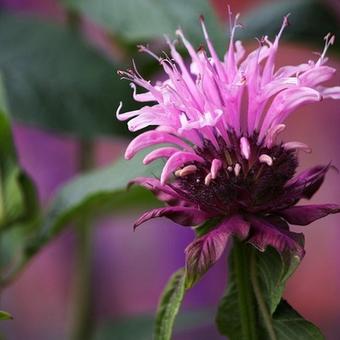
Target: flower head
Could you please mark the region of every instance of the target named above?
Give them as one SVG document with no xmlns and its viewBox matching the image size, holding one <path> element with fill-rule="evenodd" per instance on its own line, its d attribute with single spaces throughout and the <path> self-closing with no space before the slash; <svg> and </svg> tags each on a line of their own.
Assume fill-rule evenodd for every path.
<svg viewBox="0 0 340 340">
<path fill-rule="evenodd" d="M 275 70 L 275 60 L 281 35 L 288 24 L 288 17 L 284 18 L 282 26 L 273 42 L 265 36 L 260 40 L 258 48 L 247 55 L 240 41 L 234 41 L 235 30 L 239 27 L 237 15 L 232 26 L 229 47 L 222 60 L 218 56 L 210 39 L 202 17 L 201 22 L 206 45 L 195 50 L 181 30 L 177 30 L 177 35 L 187 50 L 191 59 L 189 67 L 177 50 L 174 43 L 167 39 L 171 56 L 158 57 L 144 46 L 139 47 L 157 59 L 165 71 L 166 79 L 153 84 L 142 77 L 136 68 L 119 74 L 132 81 L 133 97 L 138 102 L 154 102 L 135 111 L 120 113 L 121 105 L 117 111 L 118 120 L 129 120 L 128 126 L 131 131 L 137 131 L 149 126 L 157 126 L 154 130 L 143 132 L 132 141 L 126 151 L 125 156 L 128 160 L 143 148 L 159 145 L 144 158 L 144 165 L 162 157 L 166 160 L 160 178 L 136 178 L 134 182 L 149 189 L 168 206 L 147 211 L 136 223 L 135 227 L 152 218 L 164 216 L 184 226 L 196 226 L 208 221 L 214 221 L 209 228 L 186 249 L 188 271 L 194 276 L 194 272 L 204 272 L 219 258 L 230 236 L 234 235 L 263 251 L 270 245 L 282 253 L 290 253 L 302 258 L 304 254 L 303 235 L 289 230 L 289 224 L 306 225 L 331 213 L 339 213 L 340 207 L 334 204 L 316 205 L 295 205 L 303 198 L 310 199 L 319 188 L 330 165 L 314 167 L 295 175 L 298 164 L 297 151 L 301 149 L 308 152 L 310 147 L 300 142 L 283 142 L 278 140 L 278 136 L 285 128 L 284 121 L 299 105 L 320 101 L 326 98 L 340 99 L 340 87 L 323 87 L 319 85 L 334 76 L 335 69 L 326 65 L 327 59 L 325 55 L 329 46 L 334 43 L 334 37 L 329 34 L 325 37 L 325 48 L 317 60 L 294 66 L 285 66 Z M 147 92 L 137 93 L 136 85 L 145 88 Z"/>
</svg>

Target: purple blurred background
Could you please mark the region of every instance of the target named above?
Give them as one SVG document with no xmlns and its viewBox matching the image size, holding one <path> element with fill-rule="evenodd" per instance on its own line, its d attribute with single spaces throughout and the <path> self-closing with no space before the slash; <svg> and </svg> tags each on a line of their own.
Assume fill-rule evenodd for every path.
<svg viewBox="0 0 340 340">
<path fill-rule="evenodd" d="M 132 221 L 139 215 L 137 211 L 127 216 L 115 216 L 98 221 L 94 233 L 93 275 L 94 300 L 93 317 L 97 323 L 123 316 L 154 311 L 160 294 L 170 274 L 182 265 L 184 260 L 183 250 L 192 238 L 192 232 L 181 228 L 173 223 L 159 220 L 148 223 L 136 233 L 132 233 Z M 74 247 L 75 238 L 71 231 L 66 232 L 34 258 L 30 265 L 14 284 L 3 293 L 1 307 L 16 316 L 12 322 L 1 323 L 1 329 L 8 339 L 63 339 L 68 337 L 72 312 L 71 300 Z M 285 297 L 300 313 L 320 327 L 330 340 L 340 339 L 340 248 L 340 215 L 327 217 L 307 227 L 295 229 L 305 231 L 307 253 L 301 265 L 288 284 Z M 16 124 L 15 129 L 15 139 L 22 165 L 37 183 L 41 202 L 46 205 L 57 188 L 77 173 L 79 143 L 75 138 L 53 134 Z M 340 169 L 339 102 L 326 101 L 305 108 L 292 116 L 288 122 L 287 137 L 305 142 L 314 149 L 312 154 L 301 154 L 301 167 L 331 162 Z M 208 306 L 214 307 L 222 294 L 226 280 L 226 263 L 222 259 L 186 297 L 184 309 Z M 64 18 L 56 0 L 1 0 L 1 6 L 23 11 L 32 11 L 55 18 Z M 96 141 L 96 164 L 101 167 L 121 155 L 125 145 L 119 140 L 104 139 Z M 321 190 L 314 199 L 314 203 L 329 202 L 340 203 L 339 174 L 331 170 Z M 281 44 L 279 64 L 303 62 L 311 57 L 311 51 L 292 44 Z M 228 1 L 234 12 L 246 10 L 262 1 Z M 217 0 L 212 2 L 223 20 L 225 2 Z M 340 70 L 340 61 L 331 56 L 330 64 Z M 209 339 L 218 339 L 217 333 L 209 333 Z M 331 83 L 339 84 L 339 73 Z"/>
</svg>

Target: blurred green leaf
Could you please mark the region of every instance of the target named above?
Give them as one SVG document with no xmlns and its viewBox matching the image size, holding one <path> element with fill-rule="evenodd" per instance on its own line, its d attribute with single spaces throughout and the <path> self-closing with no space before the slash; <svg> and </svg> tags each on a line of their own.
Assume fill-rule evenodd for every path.
<svg viewBox="0 0 340 340">
<path fill-rule="evenodd" d="M 154 315 L 141 315 L 122 319 L 121 320 L 106 322 L 98 327 L 94 337 L 95 340 L 109 340 L 113 339 L 126 340 L 145 340 L 150 340 L 152 337 L 154 322 Z M 214 312 L 211 310 L 198 310 L 194 311 L 189 311 L 179 312 L 174 329 L 174 333 L 179 335 L 181 332 L 185 332 L 211 325 L 213 321 L 211 317 Z"/>
<path fill-rule="evenodd" d="M 4 311 L 0 311 L 0 320 L 9 320 L 13 319 L 13 316 L 9 313 Z"/>
<path fill-rule="evenodd" d="M 0 147 L 0 229 L 6 229 L 15 223 L 33 218 L 37 211 L 37 199 L 34 185 L 24 171 L 19 166 L 12 134 L 10 118 L 7 113 L 8 111 L 5 99 L 5 92 L 1 77 L 0 82 L 0 136 L 1 140 Z"/>
<path fill-rule="evenodd" d="M 225 37 L 222 27 L 219 22 L 210 3 L 205 0 L 188 0 L 184 1 L 178 0 L 99 0 L 95 1 L 91 0 L 64 0 L 65 5 L 87 16 L 95 22 L 103 27 L 114 35 L 119 37 L 126 42 L 134 43 L 161 37 L 164 33 L 172 36 L 177 28 L 181 27 L 190 40 L 197 44 L 203 42 L 203 37 L 199 21 L 199 16 L 204 15 L 212 37 L 220 48 L 225 44 Z"/>
<path fill-rule="evenodd" d="M 55 197 L 42 221 L 40 230 L 28 252 L 35 252 L 65 228 L 68 223 L 82 217 L 86 214 L 88 218 L 89 216 L 105 212 L 121 211 L 138 206 L 139 208 L 151 204 L 149 203 L 157 204 L 156 200 L 150 192 L 140 188 L 132 188 L 128 191 L 126 190 L 128 182 L 137 177 L 151 177 L 159 175 L 161 167 L 159 162 L 154 162 L 148 166 L 144 166 L 141 161 L 146 154 L 142 152 L 132 160 L 128 161 L 122 159 L 110 166 L 92 171 L 86 174 L 78 176 L 61 188 Z"/>
<path fill-rule="evenodd" d="M 185 269 L 182 268 L 173 274 L 169 280 L 165 288 L 161 297 L 156 316 L 154 332 L 154 340 L 170 340 L 172 336 L 173 328 L 175 319 L 180 307 L 184 297 L 185 292 L 185 288 L 186 274 Z"/>
<path fill-rule="evenodd" d="M 290 25 L 283 34 L 282 39 L 302 43 L 312 43 L 322 47 L 323 43 L 323 38 L 329 31 L 339 36 L 340 32 L 339 21 L 334 10 L 332 10 L 326 1 L 310 0 L 296 0 L 292 1 L 274 1 L 266 3 L 247 13 L 242 13 L 240 20 L 245 27 L 237 32 L 237 38 L 244 39 L 250 39 L 259 38 L 265 35 L 273 37 L 278 33 L 284 16 L 290 13 L 289 19 Z"/>
<path fill-rule="evenodd" d="M 247 339 L 272 339 L 267 332 L 265 317 L 272 328 L 277 340 L 291 339 L 320 340 L 324 338 L 317 327 L 307 321 L 283 300 L 282 296 L 286 281 L 296 268 L 299 262 L 293 255 L 289 265 L 286 258 L 282 257 L 273 248 L 268 248 L 264 253 L 260 253 L 251 246 L 236 241 L 230 255 L 230 266 L 228 288 L 220 303 L 216 319 L 217 325 L 220 333 L 227 336 L 230 340 Z M 258 296 L 254 294 L 255 287 L 254 278 L 258 285 L 258 292 L 264 304 L 261 308 Z M 265 316 L 262 308 L 267 308 Z"/>
<path fill-rule="evenodd" d="M 32 125 L 36 125 L 51 130 L 70 133 L 86 138 L 90 138 L 100 134 L 127 134 L 126 124 L 119 122 L 115 117 L 114 113 L 120 101 L 124 101 L 124 109 L 133 108 L 131 90 L 127 81 L 121 81 L 116 73 L 117 66 L 101 55 L 92 47 L 85 43 L 78 34 L 60 25 L 54 24 L 35 17 L 4 13 L 0 13 L 0 69 L 4 74 L 11 110 L 15 119 Z"/>
<path fill-rule="evenodd" d="M 159 176 L 161 168 L 161 162 L 154 162 L 148 166 L 141 164 L 146 152 L 142 152 L 132 160 L 128 161 L 122 159 L 109 166 L 80 175 L 64 185 L 56 194 L 45 214 L 38 221 L 26 226 L 26 232 L 22 233 L 20 224 L 3 238 L 4 247 L 2 248 L 3 256 L 2 260 L 8 268 L 0 279 L 0 284 L 7 285 L 18 272 L 22 270 L 29 260 L 44 246 L 52 240 L 72 222 L 76 222 L 84 218 L 92 218 L 102 214 L 117 212 L 121 213 L 133 208 L 146 209 L 160 204 L 150 192 L 139 187 L 133 187 L 127 190 L 127 183 L 136 177 L 148 177 Z"/>
</svg>

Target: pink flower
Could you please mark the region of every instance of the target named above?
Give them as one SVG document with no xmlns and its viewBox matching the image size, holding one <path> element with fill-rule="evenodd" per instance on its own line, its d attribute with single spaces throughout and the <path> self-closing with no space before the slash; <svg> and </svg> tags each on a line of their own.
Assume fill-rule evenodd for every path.
<svg viewBox="0 0 340 340">
<path fill-rule="evenodd" d="M 186 250 L 188 271 L 194 277 L 196 272 L 203 273 L 219 258 L 230 236 L 235 235 L 263 251 L 269 246 L 276 248 L 279 252 L 293 254 L 302 259 L 304 253 L 303 235 L 289 231 L 289 224 L 305 225 L 329 214 L 340 212 L 340 207 L 334 204 L 294 206 L 302 198 L 310 199 L 319 188 L 330 166 L 317 166 L 296 176 L 295 172 L 298 165 L 297 150 L 309 151 L 309 147 L 300 142 L 280 142 L 277 137 L 285 128 L 284 121 L 299 106 L 329 98 L 340 99 L 340 87 L 327 88 L 319 85 L 333 77 L 335 69 L 326 65 L 326 51 L 334 42 L 334 37 L 329 34 L 325 37 L 325 48 L 317 60 L 294 66 L 275 68 L 275 60 L 281 35 L 289 22 L 286 16 L 278 34 L 273 42 L 264 36 L 259 42 L 258 48 L 247 55 L 240 41 L 234 41 L 235 30 L 239 27 L 236 15 L 231 31 L 229 47 L 222 61 L 218 56 L 210 39 L 202 17 L 201 22 L 207 48 L 201 47 L 196 51 L 180 29 L 176 33 L 191 57 L 190 68 L 175 48 L 175 44 L 167 39 L 171 57 L 165 54 L 161 59 L 144 47 L 140 47 L 159 61 L 166 75 L 166 80 L 153 83 L 142 78 L 134 64 L 134 71 L 118 72 L 125 78 L 132 80 L 133 96 L 136 101 L 153 103 L 135 111 L 120 113 L 122 105 L 117 109 L 117 119 L 129 120 L 128 126 L 131 131 L 137 131 L 150 126 L 157 126 L 154 130 L 144 132 L 135 138 L 127 148 L 125 156 L 128 160 L 141 150 L 151 146 L 166 144 L 150 152 L 144 159 L 144 165 L 162 157 L 166 160 L 160 179 L 150 178 L 137 178 L 134 182 L 149 189 L 168 206 L 147 211 L 136 223 L 135 227 L 152 218 L 164 216 L 184 226 L 195 226 L 211 220 L 215 221 L 203 236 L 198 237 Z M 143 93 L 137 93 L 136 85 L 148 90 Z"/>
</svg>

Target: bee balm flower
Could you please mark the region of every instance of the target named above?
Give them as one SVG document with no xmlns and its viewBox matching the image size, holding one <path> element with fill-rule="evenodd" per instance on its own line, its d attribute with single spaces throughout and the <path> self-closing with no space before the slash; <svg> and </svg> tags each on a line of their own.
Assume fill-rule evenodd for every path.
<svg viewBox="0 0 340 340">
<path fill-rule="evenodd" d="M 222 61 L 218 56 L 210 39 L 202 17 L 201 22 L 207 48 L 200 47 L 197 52 L 179 29 L 176 33 L 190 55 L 191 63 L 189 68 L 173 44 L 167 39 L 171 56 L 158 57 L 142 45 L 141 50 L 149 53 L 159 61 L 167 78 L 154 84 L 142 78 L 134 66 L 134 71 L 119 72 L 123 77 L 132 80 L 133 96 L 136 101 L 154 103 L 135 111 L 120 113 L 121 104 L 117 112 L 118 120 L 129 120 L 128 124 L 130 131 L 137 131 L 149 126 L 157 126 L 154 130 L 145 132 L 136 137 L 127 148 L 125 156 L 128 160 L 141 150 L 151 146 L 164 144 L 149 153 L 144 159 L 144 165 L 162 157 L 165 162 L 160 178 L 136 178 L 133 182 L 149 189 L 161 200 L 166 203 L 166 207 L 154 209 L 145 213 L 136 221 L 135 226 L 155 217 L 166 217 L 184 226 L 196 226 L 208 221 L 215 221 L 202 236 L 195 239 L 186 249 L 187 269 L 194 276 L 196 272 L 205 272 L 221 255 L 231 234 L 263 251 L 270 245 L 282 253 L 288 253 L 302 258 L 304 254 L 303 235 L 290 231 L 289 224 L 306 225 L 331 213 L 339 213 L 340 207 L 334 204 L 314 205 L 295 205 L 303 198 L 310 199 L 321 185 L 330 166 L 316 166 L 295 175 L 298 164 L 297 151 L 301 149 L 309 152 L 309 147 L 300 142 L 280 142 L 277 137 L 285 128 L 284 121 L 297 108 L 303 104 L 317 102 L 327 98 L 340 99 L 340 87 L 323 87 L 319 85 L 331 78 L 336 70 L 326 65 L 326 51 L 334 41 L 334 36 L 325 36 L 325 48 L 317 60 L 294 66 L 285 66 L 275 70 L 275 60 L 281 35 L 288 22 L 285 16 L 281 29 L 273 42 L 264 36 L 259 42 L 259 47 L 247 56 L 240 41 L 234 41 L 234 34 L 237 26 L 237 15 L 231 31 L 229 47 Z M 136 85 L 148 90 L 143 93 L 137 93 Z"/>
</svg>

